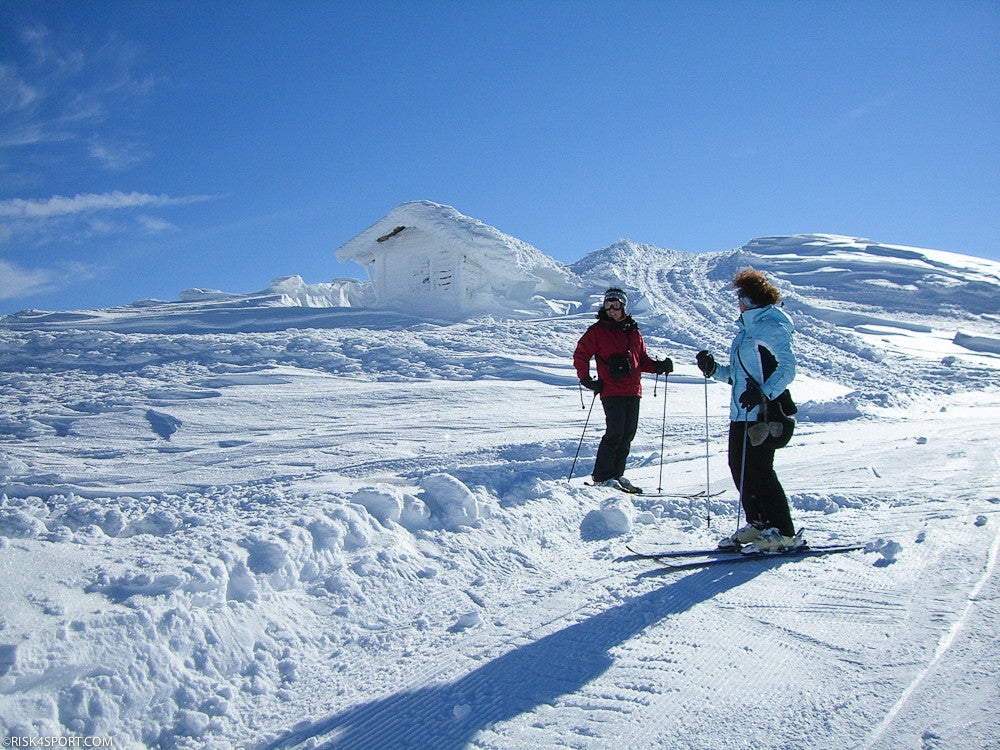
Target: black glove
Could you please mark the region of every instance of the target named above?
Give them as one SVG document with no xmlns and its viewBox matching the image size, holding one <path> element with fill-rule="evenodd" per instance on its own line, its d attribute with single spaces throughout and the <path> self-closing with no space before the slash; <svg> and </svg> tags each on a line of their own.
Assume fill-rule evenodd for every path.
<svg viewBox="0 0 1000 750">
<path fill-rule="evenodd" d="M 654 370 L 656 374 L 670 374 L 673 370 L 673 361 L 669 358 L 665 358 L 661 361 L 655 361 L 654 365 L 655 369 Z"/>
<path fill-rule="evenodd" d="M 713 376 L 717 369 L 717 365 L 712 355 L 706 350 L 701 350 L 696 356 L 696 361 L 699 368 L 706 378 Z"/>
<path fill-rule="evenodd" d="M 600 394 L 603 389 L 603 382 L 599 379 L 593 379 L 588 377 L 580 381 L 583 386 L 591 390 L 596 394 Z"/>
<path fill-rule="evenodd" d="M 758 384 L 752 380 L 748 380 L 746 390 L 739 397 L 738 401 L 743 408 L 749 410 L 765 402 L 766 398 L 763 392 Z"/>
</svg>

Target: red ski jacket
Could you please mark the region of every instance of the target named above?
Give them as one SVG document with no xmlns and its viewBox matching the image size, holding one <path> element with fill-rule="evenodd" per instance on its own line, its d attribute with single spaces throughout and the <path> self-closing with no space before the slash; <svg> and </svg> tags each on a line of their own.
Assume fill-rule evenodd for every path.
<svg viewBox="0 0 1000 750">
<path fill-rule="evenodd" d="M 596 359 L 597 378 L 603 382 L 602 399 L 609 396 L 641 396 L 641 372 L 655 373 L 655 362 L 649 356 L 638 326 L 632 318 L 628 316 L 618 323 L 604 316 L 591 326 L 579 340 L 573 355 L 574 366 L 580 381 L 590 377 L 590 359 Z M 632 369 L 627 376 L 615 380 L 610 374 L 608 362 L 612 355 L 626 354 Z"/>
</svg>

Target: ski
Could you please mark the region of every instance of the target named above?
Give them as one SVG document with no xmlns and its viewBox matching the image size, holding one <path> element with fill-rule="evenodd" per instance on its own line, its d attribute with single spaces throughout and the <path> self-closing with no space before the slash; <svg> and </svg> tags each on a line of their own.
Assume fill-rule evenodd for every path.
<svg viewBox="0 0 1000 750">
<path fill-rule="evenodd" d="M 704 490 L 694 493 L 648 493 L 641 490 L 634 491 L 626 489 L 622 487 L 614 486 L 607 489 L 613 489 L 625 494 L 636 495 L 647 498 L 663 498 L 686 499 L 690 500 L 699 499 L 703 499 L 706 497 Z M 723 489 L 707 496 L 709 498 L 713 498 L 725 493 Z M 591 487 L 603 487 L 586 480 L 584 484 Z"/>
<path fill-rule="evenodd" d="M 695 569 L 717 565 L 755 561 L 825 556 L 864 550 L 866 545 L 843 545 L 841 546 L 805 547 L 779 552 L 757 552 L 748 554 L 722 551 L 724 555 L 720 556 L 713 552 L 702 553 L 704 559 L 663 565 L 641 575 L 645 577 L 668 574 L 672 572 Z"/>
<path fill-rule="evenodd" d="M 702 556 L 710 557 L 715 556 L 734 556 L 751 557 L 763 555 L 773 556 L 798 551 L 830 551 L 864 549 L 865 545 L 861 544 L 835 544 L 831 545 L 808 545 L 783 552 L 759 553 L 761 552 L 743 553 L 739 547 L 733 548 L 682 549 L 678 550 L 670 549 L 652 552 L 641 552 L 626 544 L 626 548 L 631 554 L 621 559 L 625 561 L 634 560 L 655 560 Z"/>
<path fill-rule="evenodd" d="M 651 552 L 641 552 L 626 545 L 626 548 L 631 554 L 621 558 L 623 561 L 646 560 L 664 560 L 676 558 L 703 556 L 707 557 L 725 555 L 732 555 L 739 554 L 739 549 L 734 548 L 726 549 L 722 548 L 706 549 L 692 549 L 670 550 Z"/>
<path fill-rule="evenodd" d="M 714 548 L 686 549 L 668 549 L 645 553 L 635 549 L 629 545 L 625 545 L 627 550 L 632 554 L 623 558 L 627 560 L 639 560 L 646 559 L 650 560 L 669 559 L 677 557 L 712 556 L 737 554 L 741 552 L 742 545 L 722 547 L 721 545 Z M 802 536 L 804 529 L 799 529 L 797 536 Z M 845 546 L 843 545 L 825 545 L 829 546 Z M 818 549 L 814 545 L 812 549 Z"/>
<path fill-rule="evenodd" d="M 641 496 L 649 498 L 668 498 L 694 500 L 698 499 L 713 498 L 724 494 L 724 489 L 707 495 L 702 491 L 694 493 L 651 493 L 639 492 Z"/>
<path fill-rule="evenodd" d="M 626 494 L 643 495 L 644 493 L 640 490 L 629 490 L 617 485 L 606 487 L 606 489 L 613 489 Z M 588 481 L 585 481 L 584 484 L 591 487 L 605 488 L 603 487 L 605 486 Z"/>
</svg>

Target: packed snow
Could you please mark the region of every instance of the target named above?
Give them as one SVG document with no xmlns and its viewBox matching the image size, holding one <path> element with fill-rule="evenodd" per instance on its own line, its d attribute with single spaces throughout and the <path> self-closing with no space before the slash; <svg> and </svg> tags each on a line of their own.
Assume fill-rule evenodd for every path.
<svg viewBox="0 0 1000 750">
<path fill-rule="evenodd" d="M 188 289 L 177 302 L 147 300 L 109 311 L 21 312 L 0 318 L 0 594 L 0 738 L 26 746 L 29 738 L 107 738 L 117 748 L 986 748 L 1000 745 L 1000 582 L 1000 263 L 825 234 L 757 239 L 734 251 L 692 254 L 622 240 L 558 271 L 577 296 L 529 291 L 461 321 L 374 306 L 368 282 L 342 279 L 320 285 L 284 277 L 256 295 Z M 861 543 L 865 549 L 829 557 L 764 559 L 676 571 L 626 557 L 629 550 L 709 548 L 740 524 L 724 451 L 729 388 L 701 377 L 693 356 L 702 347 L 724 357 L 738 311 L 728 283 L 736 269 L 751 265 L 771 273 L 797 326 L 800 373 L 791 389 L 801 408 L 795 438 L 776 460 L 798 523 L 812 544 Z M 643 413 L 627 476 L 656 496 L 630 496 L 584 485 L 603 426 L 600 406 L 577 387 L 570 356 L 605 286 L 623 285 L 653 356 L 674 358 L 674 374 L 644 382 Z M 469 248 L 498 237 L 484 267 L 503 263 L 506 236 L 479 230 Z"/>
</svg>

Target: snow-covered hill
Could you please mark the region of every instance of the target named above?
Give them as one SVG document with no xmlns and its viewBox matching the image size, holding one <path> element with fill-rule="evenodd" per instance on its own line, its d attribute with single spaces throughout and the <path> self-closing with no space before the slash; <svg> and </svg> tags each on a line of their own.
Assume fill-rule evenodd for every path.
<svg viewBox="0 0 1000 750">
<path fill-rule="evenodd" d="M 797 346 L 806 371 L 849 387 L 868 403 L 894 404 L 917 393 L 953 390 L 957 381 L 994 382 L 997 350 L 1000 346 L 1000 263 L 936 251 L 872 243 L 867 240 L 824 235 L 759 238 L 731 252 L 694 254 L 678 252 L 623 241 L 588 256 L 570 267 L 593 286 L 614 282 L 634 292 L 636 314 L 644 317 L 644 330 L 674 345 L 698 350 L 708 344 L 721 349 L 729 342 L 733 314 L 730 282 L 735 271 L 749 265 L 769 272 L 783 292 L 786 310 L 795 317 Z M 874 365 L 861 367 L 858 359 Z"/>
<path fill-rule="evenodd" d="M 1000 263 L 840 237 L 812 235 L 761 239 L 729 252 L 689 254 L 621 241 L 564 269 L 580 282 L 580 297 L 523 306 L 523 314 L 445 322 L 365 306 L 365 285 L 345 280 L 319 286 L 288 278 L 253 296 L 192 289 L 177 302 L 148 301 L 113 310 L 18 314 L 0 319 L 0 597 L 0 737 L 110 737 L 115 747 L 388 748 L 786 748 L 987 748 L 1000 741 L 997 558 L 1000 547 Z M 626 546 L 705 547 L 738 524 L 724 452 L 726 386 L 703 381 L 692 357 L 703 346 L 722 352 L 733 331 L 732 272 L 748 264 L 771 272 L 798 327 L 801 375 L 792 388 L 803 412 L 795 440 L 777 459 L 797 519 L 814 543 L 861 540 L 868 550 L 824 559 L 758 561 L 669 574 L 623 558 Z M 648 381 L 629 477 L 667 497 L 626 497 L 582 485 L 602 429 L 577 387 L 569 359 L 575 341 L 592 319 L 596 295 L 612 282 L 626 287 L 652 352 L 678 363 L 667 383 Z M 710 501 L 685 496 L 707 487 L 721 494 Z"/>
</svg>

